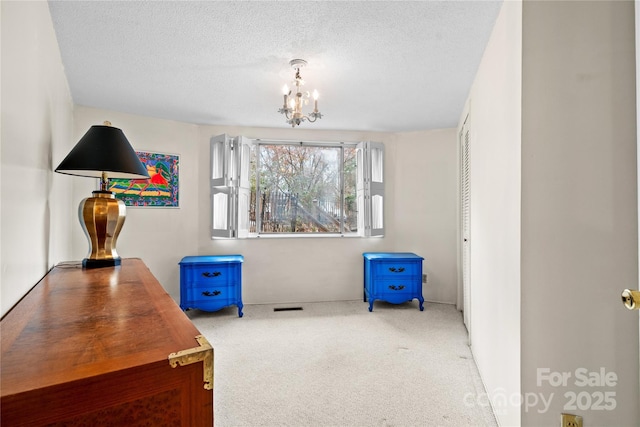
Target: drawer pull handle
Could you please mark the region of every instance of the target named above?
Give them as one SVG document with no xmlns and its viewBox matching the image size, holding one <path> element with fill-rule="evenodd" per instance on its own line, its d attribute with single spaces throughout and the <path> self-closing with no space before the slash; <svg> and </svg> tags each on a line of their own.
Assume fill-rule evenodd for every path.
<svg viewBox="0 0 640 427">
<path fill-rule="evenodd" d="M 406 268 L 402 267 L 398 268 L 392 267 L 389 268 L 389 269 L 391 272 L 400 273 L 406 270 L 404 269 Z"/>
<path fill-rule="evenodd" d="M 216 290 L 212 292 L 208 291 L 206 291 L 202 292 L 202 295 L 207 297 L 216 296 L 220 294 L 222 292 L 218 290 Z"/>
<path fill-rule="evenodd" d="M 216 277 L 221 275 L 221 272 L 217 271 L 213 271 L 215 272 L 204 272 L 201 274 L 205 277 Z"/>
<path fill-rule="evenodd" d="M 401 290 L 405 288 L 405 286 L 403 285 L 397 285 L 399 286 L 394 285 L 390 285 L 389 288 L 389 289 L 394 290 Z"/>
</svg>

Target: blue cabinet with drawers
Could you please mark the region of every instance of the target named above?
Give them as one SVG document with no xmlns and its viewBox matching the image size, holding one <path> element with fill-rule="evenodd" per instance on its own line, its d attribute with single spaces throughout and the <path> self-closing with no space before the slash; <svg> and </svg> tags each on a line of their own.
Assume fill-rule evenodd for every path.
<svg viewBox="0 0 640 427">
<path fill-rule="evenodd" d="M 398 304 L 415 299 L 419 300 L 419 308 L 422 312 L 424 300 L 422 293 L 422 266 L 423 258 L 413 253 L 385 252 L 368 252 L 363 254 L 364 260 L 364 302 L 369 301 L 369 311 L 373 311 L 373 304 L 375 300 L 383 300 L 394 304 Z"/>
<path fill-rule="evenodd" d="M 243 255 L 217 255 L 215 256 L 186 256 L 180 262 L 180 307 L 185 310 L 192 308 L 208 311 L 216 311 L 228 306 L 234 305 L 238 306 L 238 315 L 242 318 L 242 271 Z"/>
</svg>

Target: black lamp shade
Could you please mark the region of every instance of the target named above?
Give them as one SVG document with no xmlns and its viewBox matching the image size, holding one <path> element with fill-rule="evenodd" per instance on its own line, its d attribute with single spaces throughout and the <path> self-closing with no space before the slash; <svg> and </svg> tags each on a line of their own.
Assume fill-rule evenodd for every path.
<svg viewBox="0 0 640 427">
<path fill-rule="evenodd" d="M 106 125 L 94 125 L 86 133 L 55 170 L 55 172 L 72 175 L 98 178 L 102 177 L 102 172 L 107 172 L 109 178 L 134 179 L 140 179 L 149 178 L 147 170 L 135 152 L 121 129 Z"/>
</svg>

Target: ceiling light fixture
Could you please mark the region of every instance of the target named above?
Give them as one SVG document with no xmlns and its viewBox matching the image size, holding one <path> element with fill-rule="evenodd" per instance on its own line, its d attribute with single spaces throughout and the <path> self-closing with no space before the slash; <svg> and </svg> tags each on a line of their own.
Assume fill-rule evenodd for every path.
<svg viewBox="0 0 640 427">
<path fill-rule="evenodd" d="M 292 59 L 289 63 L 296 72 L 293 84 L 295 87 L 295 94 L 286 84 L 283 86 L 284 102 L 283 107 L 278 110 L 278 112 L 285 115 L 287 123 L 294 127 L 301 124 L 304 121 L 315 122 L 317 119 L 322 118 L 322 114 L 318 111 L 318 90 L 313 90 L 314 110 L 307 116 L 302 112 L 303 105 L 307 105 L 310 97 L 309 91 L 303 92 L 301 87 L 305 84 L 300 74 L 300 69 L 307 65 L 307 61 L 300 59 Z"/>
</svg>

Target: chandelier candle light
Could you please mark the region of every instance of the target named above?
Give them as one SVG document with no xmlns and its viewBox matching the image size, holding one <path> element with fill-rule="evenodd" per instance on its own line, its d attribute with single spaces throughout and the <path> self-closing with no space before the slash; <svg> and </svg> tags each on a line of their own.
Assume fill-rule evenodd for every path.
<svg viewBox="0 0 640 427">
<path fill-rule="evenodd" d="M 294 127 L 301 124 L 304 121 L 315 122 L 318 118 L 322 118 L 322 114 L 318 110 L 318 97 L 319 95 L 317 90 L 313 90 L 314 110 L 307 116 L 302 111 L 303 105 L 307 105 L 310 95 L 308 91 L 303 92 L 301 87 L 305 84 L 300 74 L 300 69 L 307 65 L 307 61 L 300 59 L 292 59 L 289 64 L 296 70 L 294 83 L 295 87 L 295 93 L 292 92 L 286 84 L 283 88 L 284 100 L 283 107 L 278 110 L 278 112 L 285 115 L 287 123 Z"/>
</svg>

